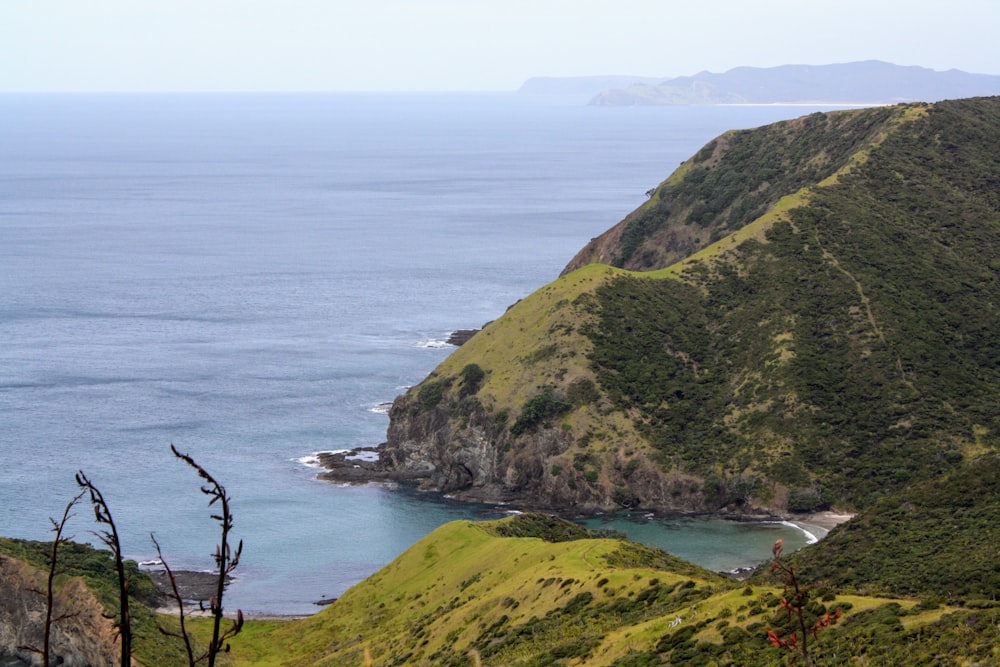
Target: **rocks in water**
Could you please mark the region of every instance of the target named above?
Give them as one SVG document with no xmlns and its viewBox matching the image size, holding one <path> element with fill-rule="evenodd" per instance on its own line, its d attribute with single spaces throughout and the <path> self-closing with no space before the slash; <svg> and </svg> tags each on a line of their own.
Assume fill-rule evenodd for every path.
<svg viewBox="0 0 1000 667">
<path fill-rule="evenodd" d="M 213 572 L 181 570 L 173 572 L 180 596 L 187 603 L 204 603 L 207 607 L 208 601 L 217 593 L 218 573 Z M 165 607 L 175 606 L 173 599 L 173 592 L 169 578 L 164 569 L 146 571 L 162 595 L 166 598 L 163 603 Z M 230 580 L 227 576 L 226 586 Z"/>
<path fill-rule="evenodd" d="M 481 329 L 460 329 L 452 332 L 447 340 L 448 345 L 461 346 Z"/>
</svg>

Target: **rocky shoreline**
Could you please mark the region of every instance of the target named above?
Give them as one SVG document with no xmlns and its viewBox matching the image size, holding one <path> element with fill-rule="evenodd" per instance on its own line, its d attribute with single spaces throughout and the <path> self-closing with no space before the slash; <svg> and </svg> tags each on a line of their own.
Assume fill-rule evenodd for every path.
<svg viewBox="0 0 1000 667">
<path fill-rule="evenodd" d="M 210 599 L 217 594 L 218 574 L 212 572 L 183 570 L 173 572 L 178 591 L 185 605 L 194 605 L 208 607 Z M 165 569 L 147 569 L 146 571 L 161 595 L 160 608 L 168 609 L 172 607 L 171 611 L 176 612 L 176 602 L 168 574 Z M 226 586 L 231 581 L 227 577 Z"/>
<path fill-rule="evenodd" d="M 372 482 L 400 482 L 418 484 L 425 477 L 419 473 L 402 471 L 387 468 L 379 463 L 379 447 L 360 447 L 348 451 L 332 452 L 319 452 L 316 456 L 317 462 L 325 469 L 316 476 L 320 479 L 339 483 L 360 484 Z"/>
<path fill-rule="evenodd" d="M 404 484 L 419 489 L 429 478 L 425 472 L 410 470 L 402 470 L 385 465 L 379 460 L 380 447 L 361 447 L 352 450 L 337 452 L 322 452 L 317 455 L 318 463 L 325 469 L 316 476 L 322 480 L 346 484 L 387 483 Z M 834 527 L 851 519 L 854 514 L 831 511 L 822 511 L 806 514 L 725 511 L 719 512 L 680 512 L 672 510 L 662 512 L 663 516 L 691 515 L 706 516 L 744 522 L 769 521 L 787 521 L 819 540 L 825 537 Z M 518 510 L 530 511 L 534 510 L 547 512 L 569 518 L 601 514 L 605 512 L 589 511 L 584 508 L 557 508 L 520 502 L 515 499 L 504 499 L 503 503 L 509 503 Z M 479 497 L 476 493 L 450 492 L 448 496 L 461 500 L 490 503 L 490 499 Z M 659 514 L 656 510 L 643 509 L 647 513 Z"/>
</svg>

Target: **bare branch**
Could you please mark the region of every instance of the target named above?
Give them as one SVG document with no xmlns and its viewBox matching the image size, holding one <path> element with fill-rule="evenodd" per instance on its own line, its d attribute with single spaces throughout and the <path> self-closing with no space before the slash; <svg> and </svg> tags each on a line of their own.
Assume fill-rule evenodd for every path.
<svg viewBox="0 0 1000 667">
<path fill-rule="evenodd" d="M 41 648 L 30 646 L 19 647 L 41 655 L 43 667 L 47 667 L 51 664 L 50 657 L 50 648 L 51 632 L 53 624 L 74 614 L 62 614 L 54 617 L 54 583 L 58 572 L 58 549 L 70 539 L 63 537 L 63 530 L 71 517 L 74 506 L 80 501 L 85 493 L 81 492 L 67 503 L 61 520 L 50 519 L 55 535 L 52 545 L 49 560 L 49 569 L 45 594 L 46 600 L 46 614 L 44 624 L 43 644 Z"/>
<path fill-rule="evenodd" d="M 172 596 L 178 606 L 179 616 L 180 634 L 166 629 L 162 626 L 158 626 L 159 631 L 166 636 L 181 639 L 184 643 L 188 658 L 189 667 L 193 667 L 196 663 L 190 638 L 186 629 L 185 622 L 185 613 L 183 599 L 180 593 L 175 575 L 163 555 L 160 545 L 156 539 L 154 534 L 150 533 L 150 537 L 156 549 L 160 562 L 162 563 L 172 590 Z"/>
<path fill-rule="evenodd" d="M 209 506 L 220 504 L 220 513 L 210 515 L 212 519 L 219 522 L 221 530 L 221 539 L 215 550 L 214 557 L 218 573 L 215 593 L 210 600 L 210 610 L 213 616 L 213 633 L 207 654 L 209 667 L 214 667 L 217 654 L 226 650 L 225 640 L 238 634 L 243 626 L 243 617 L 240 609 L 237 613 L 237 618 L 230 627 L 223 631 L 221 625 L 224 610 L 222 604 L 225 587 L 228 578 L 238 565 L 243 545 L 241 539 L 234 556 L 229 541 L 229 534 L 233 526 L 233 518 L 230 507 L 230 499 L 224 487 L 189 455 L 180 453 L 171 443 L 171 450 L 175 455 L 197 471 L 200 477 L 209 483 L 200 489 L 205 494 L 209 496 Z"/>
<path fill-rule="evenodd" d="M 119 585 L 119 619 L 116 625 L 121 642 L 120 665 L 124 667 L 131 665 L 132 642 L 131 617 L 128 595 L 130 582 L 126 575 L 122 550 L 117 529 L 108 506 L 101 492 L 86 476 L 82 470 L 75 475 L 78 485 L 88 492 L 94 510 L 96 523 L 108 525 L 108 530 L 92 531 L 111 551 L 114 558 Z"/>
</svg>

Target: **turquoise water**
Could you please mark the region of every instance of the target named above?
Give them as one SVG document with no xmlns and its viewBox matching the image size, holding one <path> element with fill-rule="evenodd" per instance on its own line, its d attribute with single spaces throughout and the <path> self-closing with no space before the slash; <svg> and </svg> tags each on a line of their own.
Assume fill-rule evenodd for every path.
<svg viewBox="0 0 1000 667">
<path fill-rule="evenodd" d="M 746 522 L 713 518 L 685 517 L 661 518 L 632 514 L 590 518 L 580 522 L 591 529 L 612 529 L 625 532 L 630 540 L 657 547 L 716 572 L 729 572 L 739 568 L 752 567 L 770 559 L 774 542 L 782 538 L 786 552 L 792 552 L 813 541 L 817 538 L 787 522 Z"/>
<path fill-rule="evenodd" d="M 190 454 L 225 484 L 233 498 L 237 535 L 247 546 L 228 604 L 254 612 L 307 613 L 386 563 L 438 525 L 456 518 L 499 516 L 501 512 L 375 487 L 343 487 L 318 481 L 303 460 L 315 452 L 379 444 L 388 422 L 378 407 L 424 377 L 450 352 L 442 342 L 453 329 L 478 327 L 556 276 L 577 250 L 645 200 L 644 194 L 717 133 L 813 112 L 803 107 L 596 108 L 527 102 L 514 95 L 0 95 L 0 452 L 0 534 L 39 539 L 75 492 L 74 473 L 82 468 L 103 491 L 120 525 L 127 554 L 142 561 L 153 557 L 150 532 L 154 531 L 174 567 L 207 568 L 217 535 L 196 474 L 170 455 L 169 443 Z M 791 541 L 791 527 L 639 522 L 627 532 L 638 540 L 664 539 L 675 554 L 699 539 L 735 550 L 719 570 L 765 557 L 777 529 Z M 89 510 L 81 507 L 68 532 L 87 540 Z M 760 532 L 768 546 L 737 541 Z"/>
</svg>

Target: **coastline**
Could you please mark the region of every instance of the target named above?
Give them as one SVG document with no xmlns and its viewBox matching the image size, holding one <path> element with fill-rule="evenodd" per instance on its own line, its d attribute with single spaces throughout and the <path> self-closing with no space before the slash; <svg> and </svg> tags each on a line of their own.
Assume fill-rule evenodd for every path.
<svg viewBox="0 0 1000 667">
<path fill-rule="evenodd" d="M 833 511 L 827 510 L 806 515 L 801 518 L 787 519 L 787 522 L 797 527 L 804 532 L 812 536 L 818 541 L 826 537 L 829 532 L 834 528 L 839 525 L 846 522 L 855 516 L 854 514 Z"/>
<path fill-rule="evenodd" d="M 383 444 L 378 446 L 360 447 L 348 450 L 322 451 L 299 460 L 309 466 L 319 469 L 316 479 L 343 484 L 399 484 L 421 491 L 420 483 L 425 477 L 424 471 L 401 471 L 381 467 L 380 455 Z M 801 515 L 775 514 L 764 511 L 760 514 L 734 514 L 727 512 L 703 513 L 699 512 L 667 511 L 653 508 L 644 511 L 659 515 L 702 515 L 738 521 L 781 521 L 794 526 L 811 537 L 810 544 L 821 540 L 835 527 L 853 518 L 854 514 L 828 510 Z M 513 499 L 503 500 L 487 498 L 465 491 L 447 493 L 446 496 L 460 501 L 507 507 L 514 511 L 537 511 L 551 513 L 571 520 L 576 517 L 601 515 L 607 512 L 599 510 L 588 511 L 582 507 L 560 508 L 522 502 Z"/>
<path fill-rule="evenodd" d="M 217 583 L 217 575 L 213 573 L 182 570 L 175 573 L 185 601 L 185 613 L 194 616 L 207 616 L 211 614 L 204 608 Z M 825 538 L 831 530 L 853 518 L 855 514 L 827 510 L 794 517 L 771 517 L 770 520 L 793 526 L 807 535 L 809 545 Z M 155 609 L 156 613 L 175 616 L 179 613 L 176 604 L 170 597 L 171 591 L 164 570 L 147 570 L 164 597 L 162 603 Z M 309 618 L 313 614 L 289 614 L 262 612 L 247 614 L 247 618 L 256 620 L 287 621 Z M 768 517 L 762 516 L 736 518 L 716 513 L 717 518 L 739 521 L 748 520 L 769 521 Z M 571 512 L 561 513 L 550 510 L 536 510 L 545 511 L 568 519 L 579 518 L 580 514 Z M 324 599 L 315 602 L 318 611 L 336 599 Z M 515 509 L 511 507 L 509 512 L 533 511 L 523 507 Z M 729 573 L 737 577 L 746 573 L 741 570 Z M 227 617 L 235 612 L 227 610 Z M 747 573 L 754 568 L 747 568 Z"/>
</svg>

